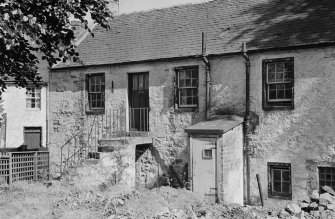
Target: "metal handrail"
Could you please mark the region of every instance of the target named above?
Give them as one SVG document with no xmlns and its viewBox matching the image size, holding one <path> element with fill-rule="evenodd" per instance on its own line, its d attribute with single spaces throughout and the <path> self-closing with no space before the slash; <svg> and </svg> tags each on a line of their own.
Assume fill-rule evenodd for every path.
<svg viewBox="0 0 335 219">
<path fill-rule="evenodd" d="M 92 123 L 90 131 L 88 137 L 88 138 L 85 144 L 82 146 L 69 157 L 68 156 L 66 162 L 76 155 L 78 153 L 81 151 L 87 146 L 90 139 L 91 134 L 94 126 L 95 125 L 95 121 L 96 117 L 95 115 L 93 122 L 93 125 Z"/>
<path fill-rule="evenodd" d="M 89 127 L 91 128 L 89 134 L 87 142 L 70 156 L 66 157 L 65 162 L 64 160 L 65 164 L 64 166 L 67 166 L 70 159 L 71 159 L 83 149 L 86 147 L 91 135 L 93 127 L 94 127 L 96 119 L 96 115 L 95 115 L 91 126 Z M 65 144 L 61 146 L 61 171 L 63 168 L 63 148 L 77 136 L 80 134 L 85 133 L 83 132 L 87 129 L 85 128 L 82 129 L 82 130 L 78 132 L 67 140 Z"/>
</svg>

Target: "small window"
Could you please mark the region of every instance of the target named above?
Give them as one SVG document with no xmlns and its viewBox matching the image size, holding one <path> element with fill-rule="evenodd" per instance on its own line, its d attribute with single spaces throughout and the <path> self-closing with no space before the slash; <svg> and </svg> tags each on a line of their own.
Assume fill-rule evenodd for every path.
<svg viewBox="0 0 335 219">
<path fill-rule="evenodd" d="M 203 159 L 212 159 L 213 155 L 212 154 L 212 150 L 210 149 L 204 149 L 203 152 Z"/>
<path fill-rule="evenodd" d="M 263 106 L 264 110 L 287 109 L 293 109 L 294 107 L 293 103 L 294 97 L 293 99 L 294 83 L 294 62 L 293 58 L 285 58 L 281 59 L 273 59 L 263 60 Z"/>
<path fill-rule="evenodd" d="M 104 109 L 105 105 L 105 78 L 104 74 L 91 74 L 93 75 L 88 75 L 88 82 L 87 84 L 89 108 L 91 110 L 100 110 Z"/>
<path fill-rule="evenodd" d="M 41 89 L 39 88 L 35 88 L 31 87 L 26 89 L 26 108 L 29 109 L 40 109 L 41 107 Z"/>
<path fill-rule="evenodd" d="M 335 189 L 335 167 L 319 167 L 319 186 L 320 188 L 325 185 L 326 185 L 334 189 Z"/>
<path fill-rule="evenodd" d="M 288 163 L 268 163 L 268 196 L 274 198 L 279 197 L 277 198 L 282 198 L 291 199 L 292 195 L 291 186 L 291 165 Z"/>
<path fill-rule="evenodd" d="M 183 108 L 193 108 L 198 106 L 198 66 L 194 66 L 192 67 L 184 67 L 178 68 L 176 69 L 177 77 L 177 91 L 178 107 Z"/>
</svg>

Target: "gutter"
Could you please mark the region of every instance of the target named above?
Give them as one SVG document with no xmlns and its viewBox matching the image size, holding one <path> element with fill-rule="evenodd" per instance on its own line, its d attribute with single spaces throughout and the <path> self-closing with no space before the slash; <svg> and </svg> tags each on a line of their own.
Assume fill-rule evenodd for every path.
<svg viewBox="0 0 335 219">
<path fill-rule="evenodd" d="M 243 56 L 245 60 L 246 76 L 246 109 L 244 121 L 244 143 L 245 145 L 244 150 L 246 161 L 246 200 L 247 204 L 250 204 L 250 150 L 249 139 L 250 119 L 250 60 L 247 51 L 246 42 L 242 43 L 242 50 Z"/>
<path fill-rule="evenodd" d="M 202 51 L 201 58 L 204 63 L 206 67 L 205 68 L 206 80 L 205 78 L 206 88 L 206 104 L 205 106 L 206 120 L 209 120 L 209 116 L 210 100 L 210 85 L 211 81 L 210 72 L 210 64 L 208 60 L 208 58 L 206 54 L 206 36 L 204 32 L 202 32 Z"/>
</svg>

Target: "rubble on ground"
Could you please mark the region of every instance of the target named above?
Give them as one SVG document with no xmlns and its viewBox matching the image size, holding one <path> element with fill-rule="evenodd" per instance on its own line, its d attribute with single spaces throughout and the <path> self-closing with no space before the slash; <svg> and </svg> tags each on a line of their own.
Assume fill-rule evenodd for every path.
<svg viewBox="0 0 335 219">
<path fill-rule="evenodd" d="M 335 218 L 335 193 L 333 189 L 328 186 L 323 186 L 321 190 L 322 191 L 314 190 L 309 199 L 301 201 L 298 205 L 298 203 L 289 202 L 286 207 L 286 208 L 281 210 L 275 217 L 268 217 L 268 219 L 274 219 L 278 218 L 289 219 L 310 219 L 314 218 L 327 219 L 331 219 Z"/>
</svg>

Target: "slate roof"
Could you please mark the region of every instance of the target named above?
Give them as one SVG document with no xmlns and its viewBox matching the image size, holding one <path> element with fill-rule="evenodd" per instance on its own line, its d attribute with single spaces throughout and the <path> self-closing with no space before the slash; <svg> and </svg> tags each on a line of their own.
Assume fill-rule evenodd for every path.
<svg viewBox="0 0 335 219">
<path fill-rule="evenodd" d="M 118 15 L 111 22 L 111 30 L 107 31 L 99 26 L 94 29 L 94 39 L 89 35 L 79 44 L 78 51 L 84 65 L 90 65 L 113 64 L 166 58 L 196 56 L 201 54 L 201 32 L 207 32 L 207 54 L 216 54 L 232 53 L 241 51 L 241 43 L 246 42 L 249 50 L 316 44 L 328 42 L 335 42 L 335 0 L 216 0 L 205 3 L 190 4 L 161 9 Z M 67 65 L 61 64 L 55 67 L 78 66 L 83 64 L 72 63 Z"/>
<path fill-rule="evenodd" d="M 223 134 L 227 132 L 237 126 L 241 124 L 245 120 L 241 117 L 232 115 L 221 115 L 220 118 L 213 120 L 200 122 L 185 129 L 185 131 L 189 134 Z"/>
</svg>

